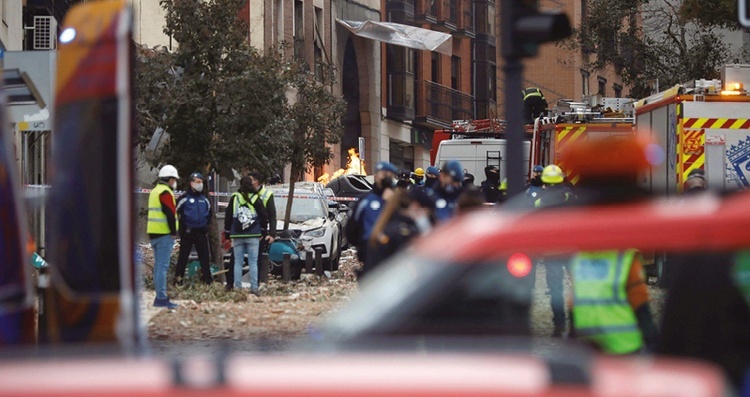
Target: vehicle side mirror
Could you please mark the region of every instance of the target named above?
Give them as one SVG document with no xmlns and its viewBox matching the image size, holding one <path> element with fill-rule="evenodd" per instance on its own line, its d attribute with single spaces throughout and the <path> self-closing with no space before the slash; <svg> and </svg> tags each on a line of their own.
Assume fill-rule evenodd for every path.
<svg viewBox="0 0 750 397">
<path fill-rule="evenodd" d="M 345 204 L 342 203 L 338 204 L 338 210 L 341 211 L 345 212 L 349 210 L 349 207 Z"/>
</svg>

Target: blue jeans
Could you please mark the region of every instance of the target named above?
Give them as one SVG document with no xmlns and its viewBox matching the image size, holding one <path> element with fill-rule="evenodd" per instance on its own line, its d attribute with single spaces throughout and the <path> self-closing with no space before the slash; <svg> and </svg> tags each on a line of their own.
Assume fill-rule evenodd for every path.
<svg viewBox="0 0 750 397">
<path fill-rule="evenodd" d="M 156 293 L 156 298 L 162 300 L 167 298 L 167 274 L 170 263 L 171 254 L 174 246 L 174 238 L 170 235 L 165 235 L 160 237 L 152 239 L 150 241 L 154 254 L 154 286 Z"/>
<path fill-rule="evenodd" d="M 252 237 L 248 238 L 232 238 L 232 243 L 235 261 L 234 266 L 234 288 L 241 288 L 242 284 L 241 283 L 242 271 L 245 255 L 247 255 L 249 270 L 251 289 L 256 290 L 258 289 L 258 272 L 257 261 L 260 242 L 260 237 Z"/>
</svg>

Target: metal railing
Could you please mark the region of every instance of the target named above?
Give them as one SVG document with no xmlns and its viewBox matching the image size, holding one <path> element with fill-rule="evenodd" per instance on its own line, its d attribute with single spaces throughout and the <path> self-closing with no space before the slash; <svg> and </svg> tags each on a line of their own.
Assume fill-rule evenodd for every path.
<svg viewBox="0 0 750 397">
<path fill-rule="evenodd" d="M 473 119 L 473 96 L 430 81 L 420 81 L 416 83 L 417 91 L 417 102 L 415 118 L 430 119 L 449 124 L 454 120 L 463 119 Z"/>
</svg>

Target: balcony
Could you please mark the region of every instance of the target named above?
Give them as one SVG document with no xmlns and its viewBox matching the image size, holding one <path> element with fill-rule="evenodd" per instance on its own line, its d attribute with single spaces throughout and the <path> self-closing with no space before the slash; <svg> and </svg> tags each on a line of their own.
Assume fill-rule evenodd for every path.
<svg viewBox="0 0 750 397">
<path fill-rule="evenodd" d="M 391 22 L 409 25 L 414 23 L 414 0 L 388 0 L 386 4 L 386 8 L 389 22 Z"/>
<path fill-rule="evenodd" d="M 473 2 L 470 0 L 461 0 L 459 3 L 459 18 L 457 30 L 453 33 L 454 37 L 462 39 L 472 39 L 476 37 L 474 22 L 474 11 Z"/>
<path fill-rule="evenodd" d="M 435 0 L 437 7 L 437 20 L 432 27 L 435 30 L 447 33 L 452 33 L 457 31 L 458 27 L 458 1 L 450 0 Z"/>
<path fill-rule="evenodd" d="M 413 123 L 416 126 L 431 130 L 449 128 L 454 120 L 473 118 L 473 105 L 474 98 L 470 95 L 430 81 L 420 81 L 416 83 L 416 92 L 417 96 L 416 107 L 416 111 Z"/>
<path fill-rule="evenodd" d="M 431 25 L 437 23 L 437 2 L 440 0 L 415 0 L 414 9 L 414 23 L 418 25 L 429 24 Z"/>
</svg>

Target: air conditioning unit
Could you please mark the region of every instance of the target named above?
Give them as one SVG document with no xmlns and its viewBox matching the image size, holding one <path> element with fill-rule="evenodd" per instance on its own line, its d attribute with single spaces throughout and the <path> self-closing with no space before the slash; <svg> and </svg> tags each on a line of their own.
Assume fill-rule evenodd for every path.
<svg viewBox="0 0 750 397">
<path fill-rule="evenodd" d="M 53 16 L 34 16 L 33 39 L 33 50 L 52 50 L 56 49 L 57 39 L 57 22 Z"/>
</svg>

